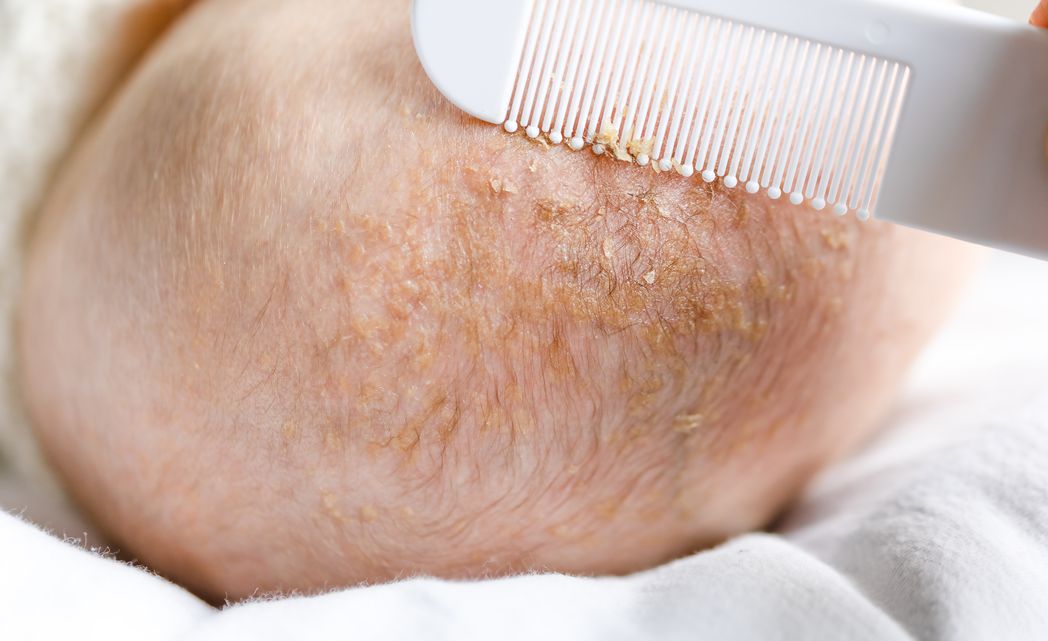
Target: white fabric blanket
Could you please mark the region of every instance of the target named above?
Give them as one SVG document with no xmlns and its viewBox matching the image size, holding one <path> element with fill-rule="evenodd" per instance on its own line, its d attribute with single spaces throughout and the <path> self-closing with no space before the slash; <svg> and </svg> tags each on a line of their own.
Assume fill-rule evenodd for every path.
<svg viewBox="0 0 1048 641">
<path fill-rule="evenodd" d="M 272 599 L 216 609 L 157 577 L 46 533 L 30 520 L 79 538 L 84 529 L 52 490 L 27 438 L 14 395 L 0 400 L 0 504 L 12 514 L 0 512 L 0 640 L 71 639 L 103 640 L 434 639 L 956 639 L 1048 639 L 1048 265 L 997 255 L 957 319 L 921 360 L 885 436 L 859 457 L 823 474 L 776 534 L 751 535 L 647 573 L 618 580 L 531 576 L 475 584 L 419 580 L 303 598 Z M 9 312 L 16 285 L 19 223 L 40 195 L 52 166 L 129 57 L 112 46 L 128 8 L 161 0 L 0 0 L 0 253 L 0 318 Z M 0 370 L 9 375 L 11 349 L 0 340 Z"/>
</svg>

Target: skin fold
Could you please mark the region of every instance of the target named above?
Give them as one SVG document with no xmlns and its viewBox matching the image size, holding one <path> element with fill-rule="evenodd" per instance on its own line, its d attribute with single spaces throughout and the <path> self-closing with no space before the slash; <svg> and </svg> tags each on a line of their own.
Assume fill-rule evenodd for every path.
<svg viewBox="0 0 1048 641">
<path fill-rule="evenodd" d="M 196 4 L 153 50 L 71 156 L 33 234 L 19 332 L 23 386 L 40 440 L 76 499 L 127 555 L 214 599 L 272 590 L 316 590 L 416 575 L 480 577 L 535 569 L 597 574 L 640 570 L 768 524 L 816 471 L 868 440 L 920 347 L 945 317 L 973 261 L 966 245 L 874 222 L 867 224 L 513 136 L 459 114 L 432 89 L 412 52 L 406 0 L 216 0 Z"/>
</svg>

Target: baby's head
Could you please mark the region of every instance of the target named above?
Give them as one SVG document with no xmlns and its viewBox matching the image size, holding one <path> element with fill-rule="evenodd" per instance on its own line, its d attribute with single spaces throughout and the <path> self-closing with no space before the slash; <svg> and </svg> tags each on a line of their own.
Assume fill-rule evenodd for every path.
<svg viewBox="0 0 1048 641">
<path fill-rule="evenodd" d="M 412 52 L 407 1 L 303 0 L 299 2 L 212 0 L 200 4 L 156 49 L 71 158 L 34 235 L 20 325 L 24 387 L 40 439 L 75 497 L 120 546 L 151 566 L 207 594 L 241 596 L 259 589 L 316 589 L 421 574 L 468 577 L 534 569 L 617 574 L 644 568 L 769 522 L 810 475 L 866 438 L 916 351 L 940 320 L 968 250 L 955 244 L 876 223 L 865 224 L 514 137 L 456 114 L 430 87 Z"/>
</svg>

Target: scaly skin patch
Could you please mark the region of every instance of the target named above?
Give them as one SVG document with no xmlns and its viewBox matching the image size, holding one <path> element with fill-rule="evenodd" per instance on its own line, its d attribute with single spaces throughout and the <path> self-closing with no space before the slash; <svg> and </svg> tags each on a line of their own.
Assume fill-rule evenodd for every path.
<svg viewBox="0 0 1048 641">
<path fill-rule="evenodd" d="M 572 153 L 467 120 L 429 85 L 412 50 L 407 0 L 305 0 L 265 3 L 230 0 L 195 5 L 86 136 L 47 208 L 28 268 L 22 335 L 27 396 L 44 442 L 80 499 L 126 550 L 210 595 L 346 585 L 419 573 L 459 577 L 544 569 L 599 574 L 643 569 L 766 522 L 811 472 L 865 435 L 900 371 L 933 322 L 917 312 L 955 271 L 934 246 L 879 225 L 864 226 L 615 160 L 649 151 L 649 141 L 603 139 L 612 154 Z"/>
</svg>

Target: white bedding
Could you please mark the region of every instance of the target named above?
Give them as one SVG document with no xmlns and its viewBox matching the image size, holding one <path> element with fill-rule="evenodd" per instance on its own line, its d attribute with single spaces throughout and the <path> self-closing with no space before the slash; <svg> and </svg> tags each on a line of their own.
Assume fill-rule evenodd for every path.
<svg viewBox="0 0 1048 641">
<path fill-rule="evenodd" d="M 490 582 L 455 583 L 421 580 L 305 598 L 268 599 L 218 610 L 145 571 L 113 561 L 42 531 L 26 518 L 77 538 L 85 529 L 53 491 L 23 432 L 15 396 L 0 404 L 0 506 L 23 517 L 0 513 L 0 640 L 67 639 L 233 640 L 302 639 L 845 639 L 1048 639 L 1048 264 L 995 255 L 959 316 L 921 360 L 885 436 L 855 459 L 823 474 L 775 534 L 751 535 L 647 573 L 620 579 L 585 579 L 556 576 L 529 576 Z M 0 0 L 0 97 L 0 192 L 0 315 L 8 311 L 17 277 L 17 224 L 42 190 L 49 169 L 102 92 L 98 70 L 107 63 L 102 52 L 126 7 L 153 0 Z M 56 29 L 78 43 L 59 52 L 46 45 Z M 23 81 L 49 73 L 63 82 L 37 85 Z M 7 341 L 0 343 L 0 369 L 10 371 Z"/>
</svg>

